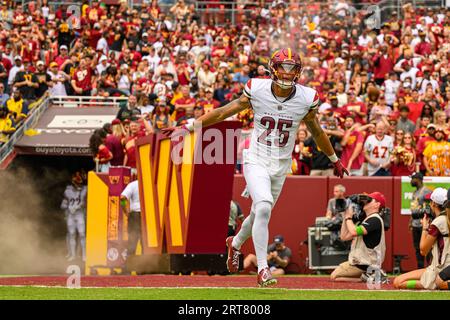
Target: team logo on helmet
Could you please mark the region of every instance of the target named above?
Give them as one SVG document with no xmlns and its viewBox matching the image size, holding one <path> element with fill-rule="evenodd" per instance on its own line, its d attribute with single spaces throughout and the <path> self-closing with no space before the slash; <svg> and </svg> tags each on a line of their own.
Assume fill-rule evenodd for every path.
<svg viewBox="0 0 450 320">
<path fill-rule="evenodd" d="M 74 185 L 79 185 L 83 184 L 83 180 L 80 172 L 76 171 L 78 172 L 75 172 L 72 176 L 71 180 Z"/>
<path fill-rule="evenodd" d="M 302 70 L 302 62 L 300 56 L 289 48 L 284 48 L 274 52 L 269 62 L 269 67 L 271 75 L 272 80 L 276 82 L 280 87 L 285 89 L 294 86 L 300 77 Z"/>
</svg>

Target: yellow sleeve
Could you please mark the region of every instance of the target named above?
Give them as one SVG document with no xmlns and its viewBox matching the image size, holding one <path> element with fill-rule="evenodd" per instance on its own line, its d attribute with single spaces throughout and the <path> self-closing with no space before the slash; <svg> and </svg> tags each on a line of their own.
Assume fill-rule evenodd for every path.
<svg viewBox="0 0 450 320">
<path fill-rule="evenodd" d="M 432 153 L 432 148 L 434 144 L 431 141 L 427 146 L 423 152 L 423 155 L 428 158 L 429 157 L 431 156 L 433 152 Z"/>
</svg>

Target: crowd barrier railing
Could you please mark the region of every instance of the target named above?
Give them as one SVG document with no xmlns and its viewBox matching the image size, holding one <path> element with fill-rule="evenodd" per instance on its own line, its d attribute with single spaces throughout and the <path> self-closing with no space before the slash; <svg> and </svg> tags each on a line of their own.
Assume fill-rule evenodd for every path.
<svg viewBox="0 0 450 320">
<path fill-rule="evenodd" d="M 36 102 L 31 105 L 31 110 L 27 117 L 21 126 L 17 129 L 15 133 L 11 135 L 10 139 L 4 144 L 0 148 L 0 164 L 11 155 L 14 150 L 14 147 L 20 138 L 21 139 L 25 131 L 35 126 L 43 113 L 49 108 L 50 102 L 48 95 L 46 95 Z"/>
<path fill-rule="evenodd" d="M 50 98 L 52 106 L 63 107 L 67 108 L 90 107 L 120 107 L 120 105 L 128 102 L 128 97 L 113 97 L 91 96 L 52 96 Z"/>
</svg>

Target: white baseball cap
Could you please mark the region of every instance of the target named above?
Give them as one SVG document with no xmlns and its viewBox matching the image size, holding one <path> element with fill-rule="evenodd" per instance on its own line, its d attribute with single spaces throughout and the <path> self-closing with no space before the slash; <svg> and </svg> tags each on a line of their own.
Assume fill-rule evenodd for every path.
<svg viewBox="0 0 450 320">
<path fill-rule="evenodd" d="M 22 60 L 21 56 L 18 55 L 14 57 L 14 60 Z"/>
<path fill-rule="evenodd" d="M 99 62 L 101 62 L 107 60 L 107 57 L 104 55 L 102 55 L 99 60 Z"/>
<path fill-rule="evenodd" d="M 326 102 L 322 104 L 319 108 L 319 113 L 324 113 L 328 110 L 332 108 L 332 107 L 328 102 L 327 104 Z"/>
<path fill-rule="evenodd" d="M 443 188 L 439 187 L 440 188 L 436 188 L 432 193 L 430 198 L 431 200 L 439 205 L 443 205 L 447 200 L 447 190 Z"/>
<path fill-rule="evenodd" d="M 62 45 L 61 44 L 60 49 L 64 49 L 68 50 L 68 47 L 66 45 Z"/>
</svg>

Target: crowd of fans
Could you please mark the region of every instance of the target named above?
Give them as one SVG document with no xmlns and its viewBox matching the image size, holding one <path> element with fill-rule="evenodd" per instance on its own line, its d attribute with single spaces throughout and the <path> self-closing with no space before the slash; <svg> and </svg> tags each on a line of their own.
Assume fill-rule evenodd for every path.
<svg viewBox="0 0 450 320">
<path fill-rule="evenodd" d="M 419 170 L 427 175 L 442 176 L 450 174 L 450 145 L 448 141 L 450 110 L 450 63 L 450 10 L 446 8 L 415 8 L 410 4 L 403 6 L 400 12 L 391 12 L 379 29 L 366 26 L 365 11 L 351 11 L 351 1 L 277 1 L 238 5 L 233 26 L 225 14 L 196 10 L 195 5 L 179 0 L 171 7 L 161 8 L 157 1 L 145 2 L 140 7 L 130 8 L 124 0 L 115 5 L 84 1 L 81 6 L 81 18 L 68 14 L 65 6 L 49 7 L 45 0 L 29 3 L 26 10 L 19 4 L 14 7 L 5 2 L 1 7 L 0 60 L 0 139 L 3 143 L 26 116 L 30 104 L 46 92 L 51 96 L 128 96 L 128 102 L 122 106 L 106 137 L 98 131 L 91 137 L 91 146 L 96 159 L 102 166 L 124 164 L 135 167 L 134 142 L 137 137 L 169 127 L 184 124 L 238 97 L 249 78 L 268 78 L 267 63 L 272 51 L 280 47 L 290 47 L 301 53 L 304 66 L 300 83 L 315 88 L 319 93 L 322 103 L 319 109 L 319 120 L 352 175 L 408 175 Z M 306 128 L 301 126 L 293 156 L 292 173 L 300 175 L 332 175 L 331 163 L 318 149 Z M 239 153 L 247 146 L 254 120 L 250 110 L 235 117 L 244 124 Z"/>
</svg>

